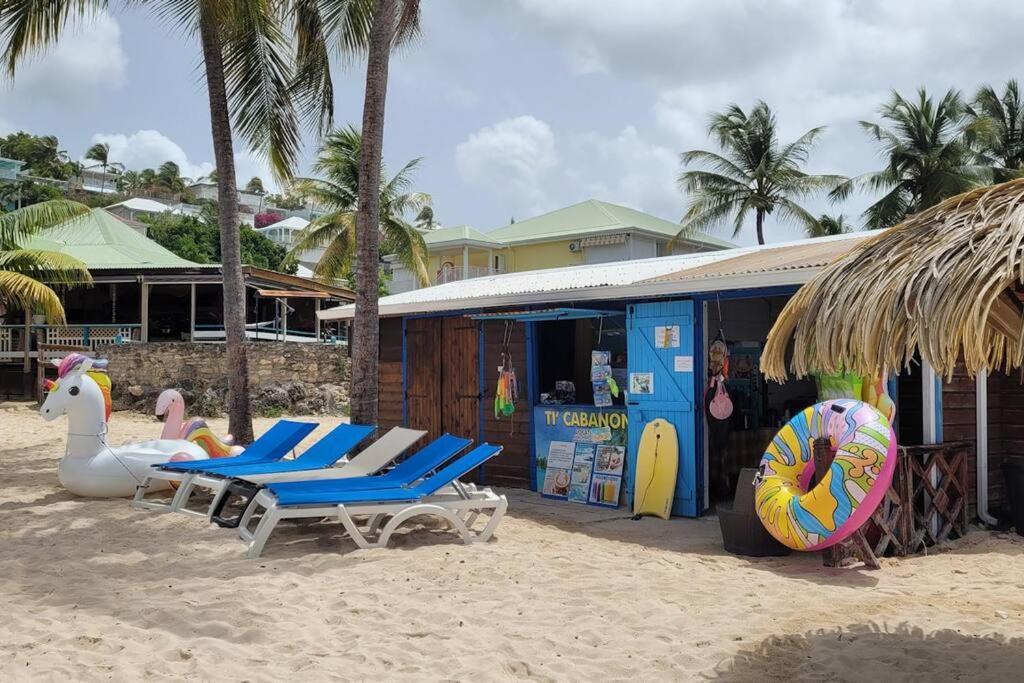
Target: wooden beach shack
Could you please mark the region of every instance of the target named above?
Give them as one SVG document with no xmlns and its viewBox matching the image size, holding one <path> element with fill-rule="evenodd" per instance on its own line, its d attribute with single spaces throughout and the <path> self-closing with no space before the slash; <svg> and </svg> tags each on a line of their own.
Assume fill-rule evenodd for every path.
<svg viewBox="0 0 1024 683">
<path fill-rule="evenodd" d="M 3 310 L 0 323 L 0 398 L 34 397 L 35 365 L 39 359 L 64 355 L 70 348 L 93 352 L 98 345 L 111 343 L 224 342 L 220 264 L 199 264 L 179 257 L 147 237 L 144 233 L 101 208 L 86 215 L 42 232 L 24 246 L 59 251 L 87 263 L 93 284 L 58 290 L 68 320 L 65 325 L 48 325 L 43 317 L 19 310 Z M 256 267 L 244 266 L 248 338 L 254 341 L 282 341 L 314 343 L 338 336 L 337 326 L 326 327 L 315 317 L 318 310 L 354 300 L 354 294 L 346 289 Z"/>
</svg>

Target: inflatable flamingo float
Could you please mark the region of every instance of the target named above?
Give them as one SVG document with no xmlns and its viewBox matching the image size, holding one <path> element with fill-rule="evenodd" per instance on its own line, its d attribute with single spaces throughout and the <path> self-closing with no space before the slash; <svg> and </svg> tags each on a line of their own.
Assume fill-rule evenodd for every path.
<svg viewBox="0 0 1024 683">
<path fill-rule="evenodd" d="M 98 497 L 123 497 L 133 495 L 152 465 L 175 459 L 182 460 L 207 459 L 210 455 L 199 442 L 182 439 L 160 439 L 114 446 L 107 444 L 108 420 L 110 413 L 110 380 L 106 372 L 107 361 L 92 359 L 80 354 L 72 354 L 54 363 L 58 370 L 58 381 L 46 381 L 47 396 L 40 410 L 41 416 L 49 422 L 65 414 L 68 418 L 68 431 L 66 452 L 59 465 L 58 474 L 61 484 L 70 492 L 81 496 Z"/>
<path fill-rule="evenodd" d="M 183 397 L 177 390 L 167 389 L 160 394 L 156 402 L 155 413 L 157 417 L 164 417 L 164 426 L 160 437 L 165 440 L 182 439 L 200 443 L 214 457 L 220 457 L 214 453 L 232 456 L 240 454 L 244 449 L 234 444 L 232 435 L 228 435 L 223 439 L 218 438 L 203 419 L 195 417 L 184 420 L 185 406 Z"/>
</svg>

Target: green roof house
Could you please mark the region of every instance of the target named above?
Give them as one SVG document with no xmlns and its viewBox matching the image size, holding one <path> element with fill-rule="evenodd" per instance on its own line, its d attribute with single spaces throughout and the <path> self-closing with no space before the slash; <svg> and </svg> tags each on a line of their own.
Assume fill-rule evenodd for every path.
<svg viewBox="0 0 1024 683">
<path fill-rule="evenodd" d="M 736 245 L 708 235 L 699 234 L 675 240 L 681 225 L 628 207 L 592 199 L 486 232 L 467 226 L 447 227 L 423 232 L 430 256 L 428 270 L 435 284 L 506 272 L 517 272 L 592 263 L 599 263 L 656 257 L 664 255 L 729 249 Z M 394 263 L 390 293 L 415 289 L 419 285 L 407 270 Z"/>
<path fill-rule="evenodd" d="M 23 247 L 60 252 L 85 262 L 94 283 L 59 291 L 69 324 L 59 327 L 37 323 L 28 354 L 33 358 L 37 355 L 34 345 L 39 336 L 48 345 L 94 347 L 115 340 L 146 342 L 175 341 L 222 341 L 224 337 L 222 310 L 222 276 L 220 264 L 201 264 L 181 258 L 104 209 L 93 209 L 90 213 L 43 231 L 24 243 Z M 322 335 L 315 313 L 323 304 L 346 303 L 355 299 L 349 290 L 251 266 L 243 266 L 250 339 L 274 341 L 317 341 Z M 0 330 L 0 362 L 22 362 L 25 356 L 24 337 L 25 312 L 8 310 Z"/>
</svg>

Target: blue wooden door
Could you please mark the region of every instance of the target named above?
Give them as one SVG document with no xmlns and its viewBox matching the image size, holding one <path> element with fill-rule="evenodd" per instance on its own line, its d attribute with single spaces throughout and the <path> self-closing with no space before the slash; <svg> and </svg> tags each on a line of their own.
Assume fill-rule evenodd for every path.
<svg viewBox="0 0 1024 683">
<path fill-rule="evenodd" d="M 627 499 L 632 506 L 635 477 L 636 452 L 644 426 L 655 418 L 663 418 L 675 426 L 679 439 L 679 467 L 672 514 L 695 517 L 699 514 L 697 483 L 698 461 L 696 453 L 695 420 L 694 305 L 691 300 L 630 305 L 627 310 L 628 384 L 629 462 L 630 469 L 627 484 Z"/>
</svg>

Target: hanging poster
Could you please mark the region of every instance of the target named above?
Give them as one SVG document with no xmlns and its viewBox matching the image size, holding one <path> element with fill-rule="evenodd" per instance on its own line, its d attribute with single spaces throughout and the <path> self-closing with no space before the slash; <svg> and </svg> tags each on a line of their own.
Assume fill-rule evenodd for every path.
<svg viewBox="0 0 1024 683">
<path fill-rule="evenodd" d="M 536 406 L 534 414 L 534 424 L 536 463 L 536 480 L 544 497 L 608 507 L 618 507 L 626 456 L 627 430 L 627 418 L 624 410 L 597 410 L 583 406 Z"/>
<path fill-rule="evenodd" d="M 674 357 L 674 371 L 679 373 L 694 372 L 694 360 L 693 356 L 684 356 L 678 355 Z"/>
<path fill-rule="evenodd" d="M 629 393 L 639 395 L 649 395 L 654 393 L 654 374 L 650 372 L 636 372 L 630 374 Z"/>
<path fill-rule="evenodd" d="M 654 338 L 656 348 L 680 348 L 680 330 L 679 326 L 656 326 Z"/>
</svg>

